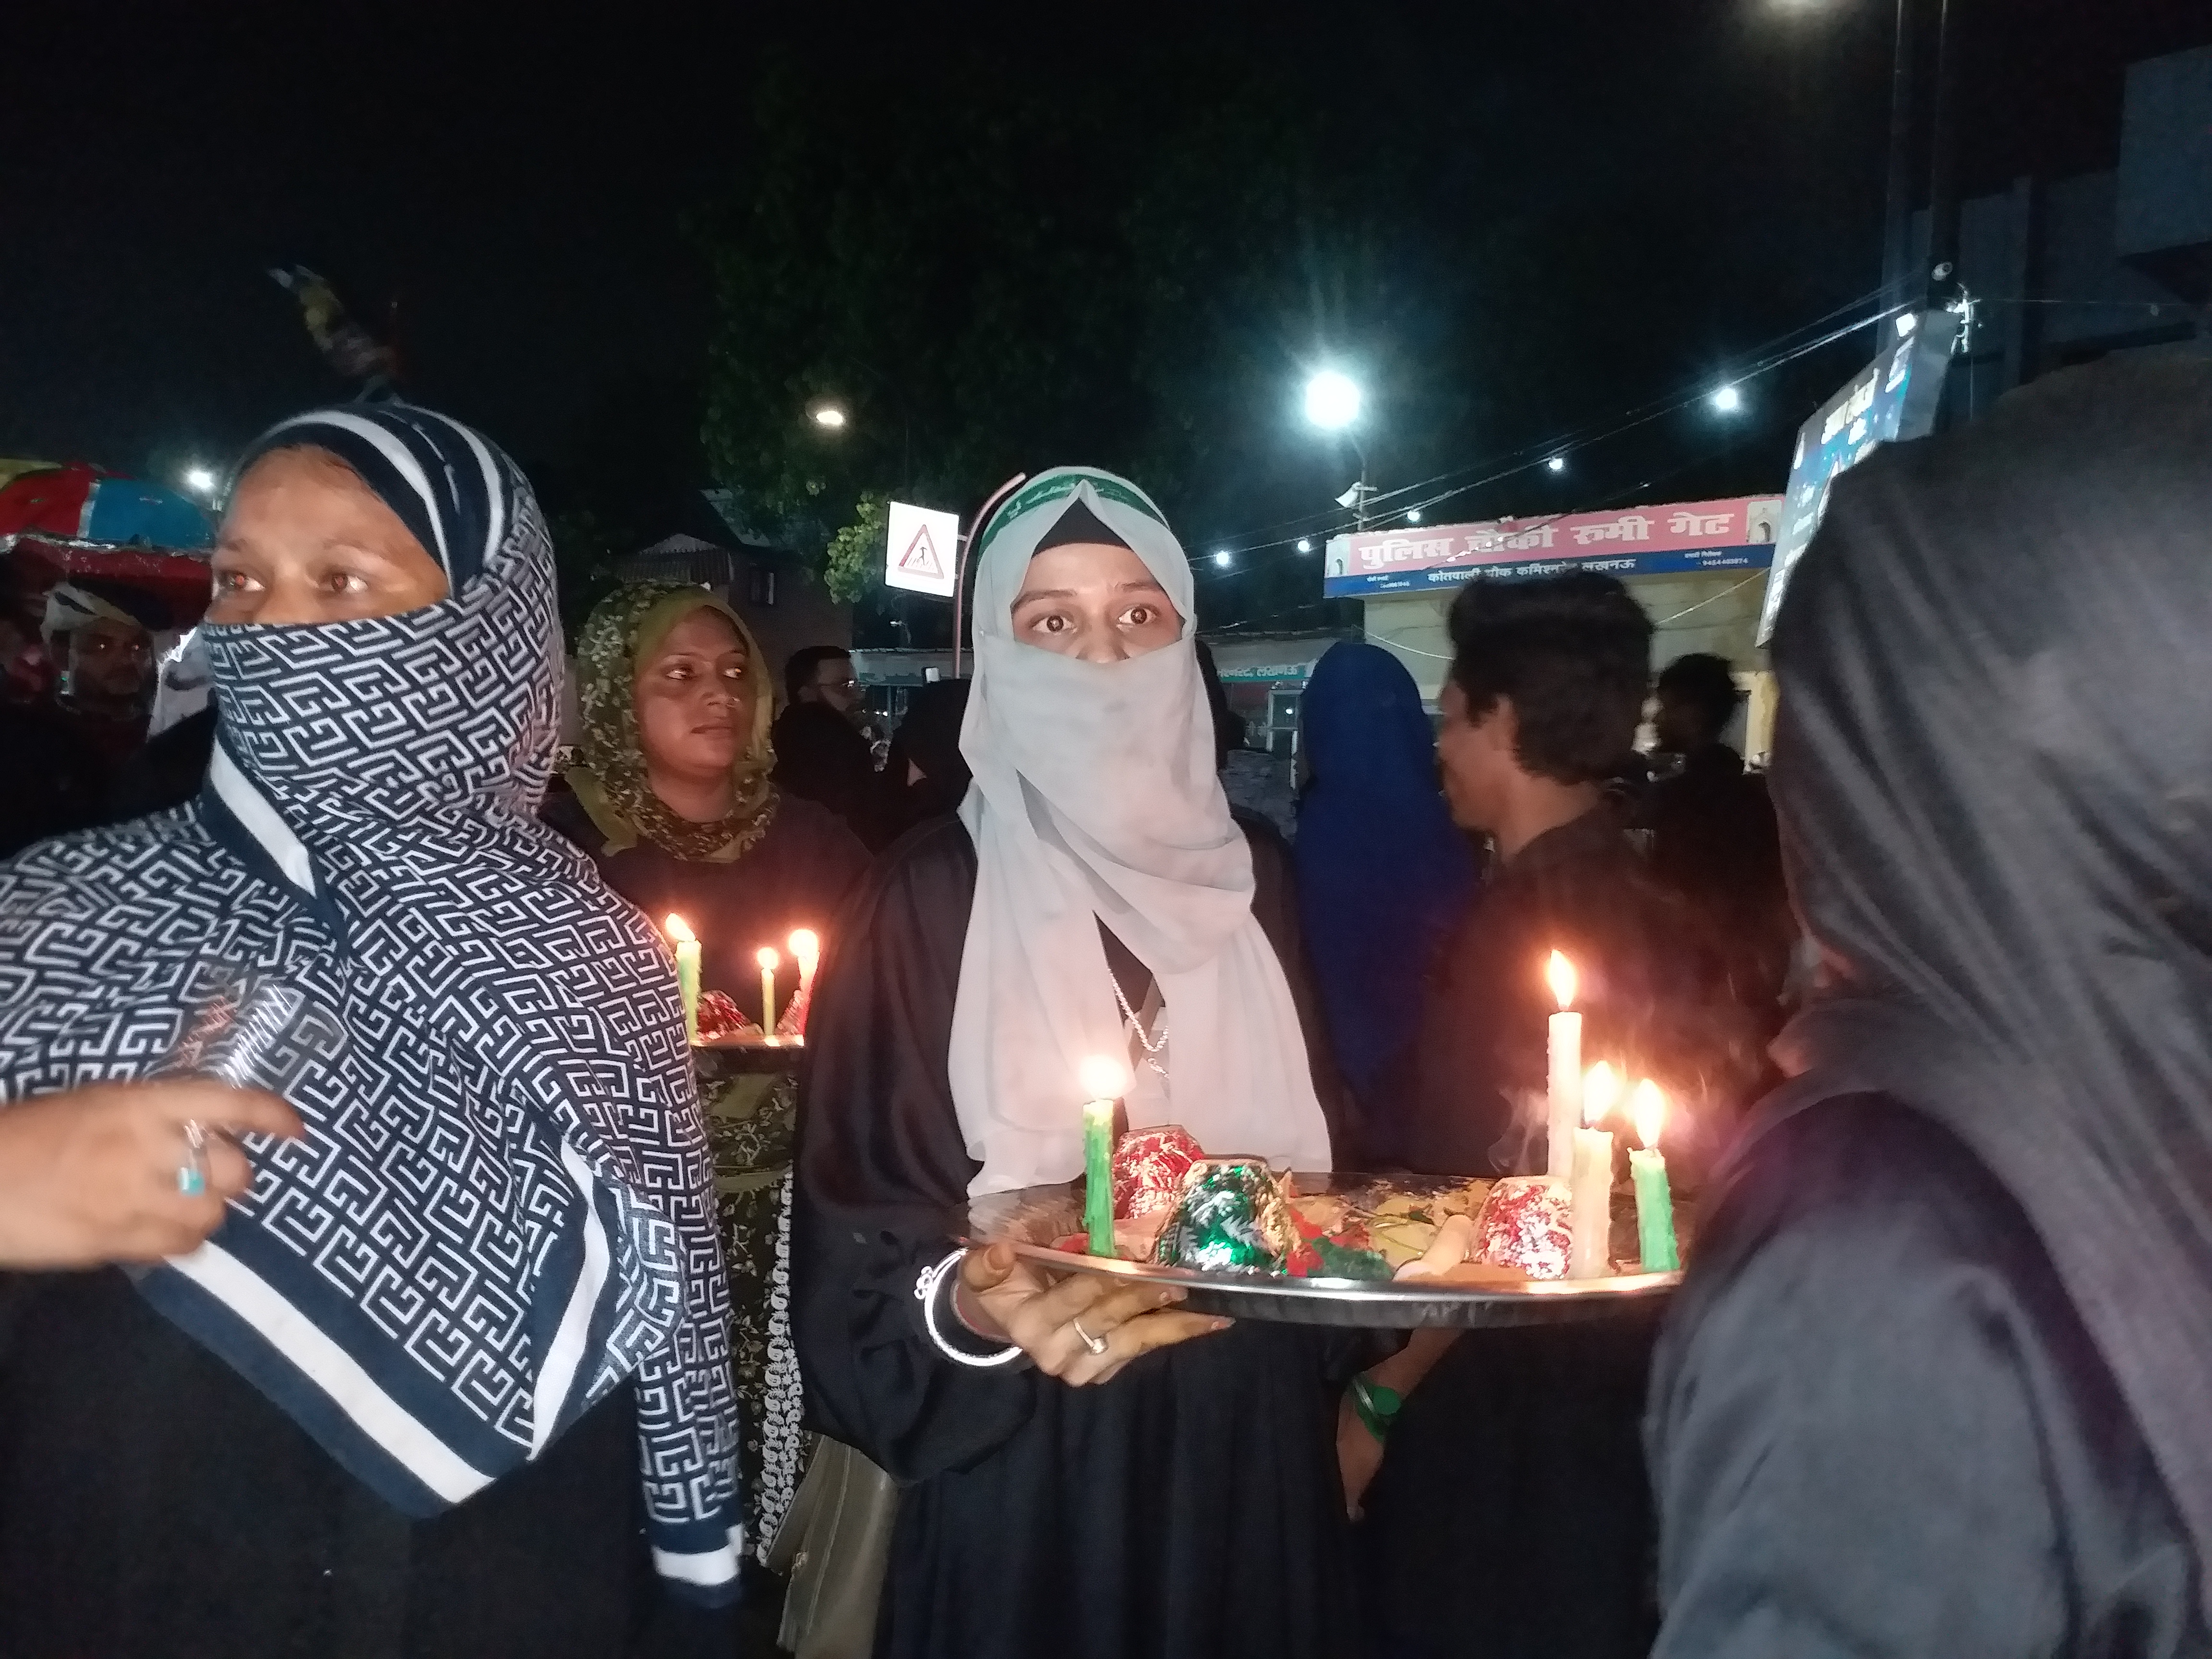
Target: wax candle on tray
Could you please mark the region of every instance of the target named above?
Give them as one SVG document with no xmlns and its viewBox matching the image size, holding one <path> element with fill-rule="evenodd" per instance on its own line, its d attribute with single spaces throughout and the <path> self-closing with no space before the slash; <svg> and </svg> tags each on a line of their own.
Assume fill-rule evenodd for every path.
<svg viewBox="0 0 2212 1659">
<path fill-rule="evenodd" d="M 1548 1173 L 1562 1179 L 1571 1178 L 1576 1137 L 1582 1121 L 1582 1014 L 1571 1011 L 1577 994 L 1577 975 L 1571 961 L 1556 950 L 1550 956 L 1545 974 L 1559 1009 L 1549 1018 L 1547 1048 L 1548 1064 Z"/>
<path fill-rule="evenodd" d="M 1609 1270 L 1610 1199 L 1613 1175 L 1613 1138 L 1610 1133 L 1592 1126 L 1576 1128 L 1571 1206 L 1572 1237 L 1569 1278 L 1603 1277 Z M 1602 1062 L 1589 1069 L 1582 1091 L 1583 1114 L 1589 1126 L 1603 1121 L 1619 1100 L 1619 1080 L 1612 1067 Z"/>
<path fill-rule="evenodd" d="M 799 987 L 784 1018 L 791 1025 L 793 1036 L 803 1041 L 811 1005 L 811 995 L 820 953 L 820 941 L 814 931 L 801 928 L 792 933 L 787 945 L 799 969 Z"/>
<path fill-rule="evenodd" d="M 1079 1077 L 1086 1098 L 1084 1109 L 1085 1218 L 1089 1254 L 1097 1257 L 1115 1255 L 1113 1170 L 1114 1127 L 1116 1102 L 1127 1085 L 1127 1068 L 1106 1056 L 1093 1056 L 1083 1061 Z"/>
<path fill-rule="evenodd" d="M 701 972 L 701 944 L 681 915 L 670 914 L 663 924 L 666 934 L 674 943 L 680 994 L 688 1042 L 698 1043 L 697 1016 Z"/>
<path fill-rule="evenodd" d="M 1641 1264 L 1646 1272 L 1673 1272 L 1680 1267 L 1673 1217 L 1670 1184 L 1663 1157 L 1657 1145 L 1667 1108 L 1664 1095 L 1656 1084 L 1648 1079 L 1640 1082 L 1632 1097 L 1631 1115 L 1642 1146 L 1631 1151 L 1630 1162 L 1637 1205 Z"/>
<path fill-rule="evenodd" d="M 757 960 L 760 967 L 763 1000 L 762 1029 L 773 1042 L 775 1023 L 776 972 L 781 962 L 780 953 L 772 947 L 763 946 L 757 953 Z"/>
</svg>

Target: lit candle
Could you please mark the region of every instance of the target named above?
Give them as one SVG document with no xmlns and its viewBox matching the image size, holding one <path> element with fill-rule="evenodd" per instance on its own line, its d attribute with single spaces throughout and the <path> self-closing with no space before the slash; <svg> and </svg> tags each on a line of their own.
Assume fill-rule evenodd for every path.
<svg viewBox="0 0 2212 1659">
<path fill-rule="evenodd" d="M 1556 950 L 1550 955 L 1546 975 L 1559 1010 L 1550 1017 L 1548 1030 L 1548 1174 L 1559 1178 L 1570 1179 L 1573 1170 L 1575 1138 L 1583 1118 L 1581 1091 L 1583 1015 L 1570 1011 L 1577 993 L 1577 975 L 1571 961 Z"/>
<path fill-rule="evenodd" d="M 1571 1196 L 1571 1247 L 1569 1270 L 1571 1279 L 1605 1276 L 1609 1269 L 1610 1200 L 1613 1176 L 1613 1138 L 1610 1133 L 1592 1126 L 1575 1129 Z M 1619 1100 L 1620 1082 L 1612 1067 L 1602 1062 L 1590 1068 L 1582 1091 L 1584 1115 L 1590 1126 L 1603 1121 Z"/>
<path fill-rule="evenodd" d="M 688 1042 L 695 1045 L 698 1042 L 697 1017 L 701 971 L 701 943 L 681 915 L 672 913 L 665 919 L 665 933 L 674 942 L 680 994 Z"/>
<path fill-rule="evenodd" d="M 1083 1061 L 1079 1075 L 1086 1099 L 1084 1109 L 1085 1176 L 1085 1217 L 1090 1255 L 1109 1256 L 1115 1255 L 1112 1160 L 1115 1105 L 1128 1084 L 1127 1067 L 1106 1056 L 1093 1056 Z"/>
<path fill-rule="evenodd" d="M 1672 1212 L 1671 1191 L 1664 1158 L 1656 1146 L 1667 1109 L 1666 1097 L 1656 1084 L 1647 1079 L 1639 1083 L 1632 1097 L 1631 1114 L 1642 1146 L 1631 1151 L 1630 1162 L 1637 1204 L 1641 1263 L 1646 1272 L 1673 1272 L 1680 1266 Z"/>
<path fill-rule="evenodd" d="M 762 1030 L 773 1042 L 775 1025 L 776 972 L 781 960 L 778 952 L 774 947 L 763 947 L 757 952 L 757 960 L 760 966 L 763 1000 Z"/>
<path fill-rule="evenodd" d="M 798 964 L 799 974 L 799 997 L 802 1003 L 809 997 L 819 960 L 820 943 L 817 935 L 811 930 L 802 928 L 793 933 L 787 941 L 788 950 Z"/>
</svg>

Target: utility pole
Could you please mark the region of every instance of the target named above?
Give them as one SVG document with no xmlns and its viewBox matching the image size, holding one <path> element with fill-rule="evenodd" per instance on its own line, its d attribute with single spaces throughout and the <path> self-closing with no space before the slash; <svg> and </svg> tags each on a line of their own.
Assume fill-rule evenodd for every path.
<svg viewBox="0 0 2212 1659">
<path fill-rule="evenodd" d="M 1929 254 L 1926 270 L 1928 303 L 1941 304 L 1955 295 L 1959 287 L 1957 266 L 1960 234 L 1960 205 L 1958 191 L 1956 149 L 1958 61 L 1961 55 L 1952 22 L 1953 0 L 1937 0 L 1936 88 L 1931 121 Z"/>
<path fill-rule="evenodd" d="M 1912 31 L 1914 21 L 1911 0 L 1895 0 L 1889 139 L 1886 189 L 1882 284 L 1882 303 L 1893 306 L 1905 297 L 1908 283 L 1911 220 Z"/>
</svg>

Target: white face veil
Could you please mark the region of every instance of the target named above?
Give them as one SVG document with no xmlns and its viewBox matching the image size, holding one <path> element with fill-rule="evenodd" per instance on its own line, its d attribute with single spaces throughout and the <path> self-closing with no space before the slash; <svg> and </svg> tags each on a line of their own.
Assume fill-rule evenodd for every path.
<svg viewBox="0 0 2212 1659">
<path fill-rule="evenodd" d="M 1030 481 L 984 528 L 975 552 L 975 676 L 961 738 L 975 780 L 960 812 L 976 845 L 979 867 L 951 1036 L 949 1077 L 969 1154 L 984 1166 L 969 1187 L 974 1196 L 1073 1177 L 1082 1167 L 1080 1066 L 1087 1056 L 1123 1057 L 1127 1045 L 1097 924 L 1102 921 L 1155 974 L 1169 1019 L 1168 1079 L 1144 1068 L 1126 1099 L 1132 1127 L 1177 1121 L 1212 1152 L 1262 1154 L 1281 1167 L 1329 1169 L 1328 1133 L 1311 1080 L 1304 1036 L 1281 964 L 1254 915 L 1251 848 L 1232 818 L 1215 769 L 1214 732 L 1195 653 L 1192 576 L 1183 550 L 1151 500 L 1127 481 L 1091 469 L 1060 468 Z M 1060 517 L 1079 503 L 1130 548 L 1156 577 L 1184 620 L 1177 642 L 1140 657 L 1104 665 L 1061 656 L 1016 641 L 1010 612 L 1033 553 Z"/>
</svg>

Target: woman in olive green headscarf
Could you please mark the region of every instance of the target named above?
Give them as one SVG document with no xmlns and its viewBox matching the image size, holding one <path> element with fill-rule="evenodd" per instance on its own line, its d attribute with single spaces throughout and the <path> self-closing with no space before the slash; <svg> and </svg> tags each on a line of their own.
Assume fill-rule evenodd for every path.
<svg viewBox="0 0 2212 1659">
<path fill-rule="evenodd" d="M 682 914 L 704 944 L 704 987 L 726 992 L 750 1017 L 758 1015 L 757 949 L 782 946 L 795 927 L 825 932 L 846 890 L 866 866 L 866 854 L 838 818 L 810 801 L 781 795 L 770 782 L 773 684 L 756 641 L 735 611 L 708 588 L 648 582 L 620 587 L 595 609 L 582 631 L 578 654 L 582 733 L 578 763 L 565 773 L 574 797 L 549 803 L 546 817 L 597 860 L 611 884 L 659 923 L 671 911 Z"/>
<path fill-rule="evenodd" d="M 582 730 L 579 763 L 565 773 L 571 791 L 548 800 L 544 818 L 594 859 L 609 884 L 659 926 L 672 912 L 682 915 L 702 943 L 702 988 L 726 993 L 750 1019 L 762 1017 L 758 950 L 773 945 L 786 957 L 777 1006 L 787 1007 L 797 985 L 786 943 L 802 927 L 827 940 L 846 891 L 866 868 L 869 855 L 840 818 L 812 801 L 781 794 L 769 781 L 773 684 L 756 641 L 736 611 L 707 588 L 641 583 L 620 588 L 597 606 L 582 632 L 578 653 Z M 763 1471 L 763 1426 L 767 1417 L 769 1281 L 778 1222 L 777 1193 L 792 1158 L 794 1093 L 789 1077 L 743 1076 L 703 1085 L 733 1304 L 732 1359 L 744 1411 L 744 1459 L 750 1536 L 775 1518 L 791 1474 Z"/>
</svg>

